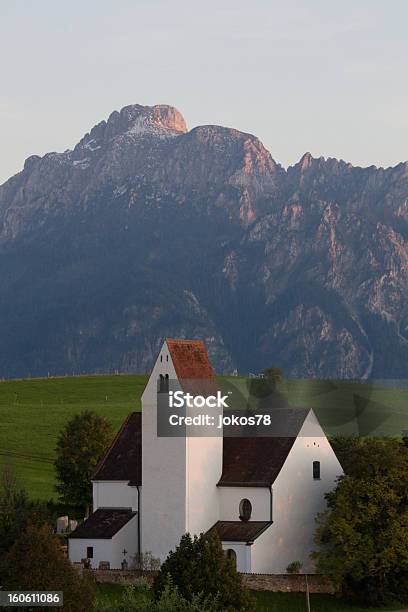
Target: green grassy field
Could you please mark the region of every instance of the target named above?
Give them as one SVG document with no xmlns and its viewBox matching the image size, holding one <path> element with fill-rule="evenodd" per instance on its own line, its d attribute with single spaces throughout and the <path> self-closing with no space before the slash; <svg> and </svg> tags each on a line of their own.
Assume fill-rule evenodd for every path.
<svg viewBox="0 0 408 612">
<path fill-rule="evenodd" d="M 257 612 L 307 612 L 305 595 L 300 593 L 278 593 L 253 591 L 257 604 Z M 378 608 L 362 608 L 358 605 L 335 596 L 316 594 L 310 595 L 311 612 L 371 612 L 378 611 Z M 98 602 L 107 605 L 115 603 L 119 601 L 125 587 L 115 584 L 98 584 Z M 400 610 L 402 606 L 381 608 L 382 612 L 390 612 L 393 610 Z"/>
<path fill-rule="evenodd" d="M 91 409 L 106 417 L 117 430 L 129 412 L 140 409 L 140 398 L 148 377 L 144 375 L 118 375 L 114 376 L 88 376 L 0 382 L 0 462 L 11 461 L 20 480 L 31 496 L 44 499 L 55 498 L 53 464 L 55 443 L 59 431 L 72 415 L 86 409 Z M 287 396 L 291 405 L 314 408 L 328 434 L 353 433 L 357 423 L 364 435 L 400 435 L 404 429 L 408 430 L 408 389 L 375 388 L 370 385 L 343 381 L 289 380 L 280 384 L 280 392 Z M 233 378 L 226 382 L 236 387 L 245 386 L 245 379 Z"/>
<path fill-rule="evenodd" d="M 257 611 L 262 612 L 307 612 L 306 599 L 305 595 L 301 593 L 283 593 L 261 592 L 253 592 L 257 602 Z M 319 594 L 310 594 L 310 602 L 311 612 L 371 612 L 378 611 L 378 608 L 363 608 L 356 604 L 335 596 Z M 390 607 L 382 608 L 382 612 L 389 612 L 392 610 L 400 610 L 402 606 Z"/>
<path fill-rule="evenodd" d="M 95 376 L 14 381 L 0 382 L 0 462 L 10 461 L 14 467 L 19 480 L 32 497 L 47 499 L 55 498 L 53 460 L 57 435 L 63 426 L 73 415 L 86 409 L 91 409 L 107 418 L 117 430 L 129 412 L 140 409 L 140 397 L 147 380 L 147 376 Z"/>
</svg>

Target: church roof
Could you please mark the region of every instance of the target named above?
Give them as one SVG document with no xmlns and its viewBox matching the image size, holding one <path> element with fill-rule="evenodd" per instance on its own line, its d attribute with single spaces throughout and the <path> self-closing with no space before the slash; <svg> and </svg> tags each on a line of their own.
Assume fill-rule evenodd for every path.
<svg viewBox="0 0 408 612">
<path fill-rule="evenodd" d="M 204 343 L 200 340 L 195 340 L 173 339 L 167 338 L 166 341 L 178 379 L 188 379 L 192 380 L 197 379 L 214 379 L 214 373 L 210 362 L 207 353 Z"/>
<path fill-rule="evenodd" d="M 285 462 L 309 412 L 309 409 L 299 408 L 286 408 L 282 409 L 273 409 L 268 413 L 270 417 L 270 425 L 266 426 L 256 435 L 250 437 L 242 436 L 225 436 L 224 430 L 223 451 L 223 465 L 222 474 L 217 486 L 237 486 L 268 487 L 274 482 Z"/>
<path fill-rule="evenodd" d="M 286 416 L 285 436 L 272 435 L 267 437 L 224 437 L 223 444 L 223 465 L 221 477 L 217 486 L 231 486 L 268 487 L 274 482 L 285 462 L 309 410 L 297 409 L 291 409 L 283 411 L 276 411 L 276 415 Z M 130 486 L 142 485 L 142 445 L 141 412 L 133 412 L 128 417 L 120 429 L 109 450 L 99 464 L 93 476 L 94 481 L 128 481 Z"/>
<path fill-rule="evenodd" d="M 116 436 L 110 448 L 97 467 L 93 476 L 93 480 L 111 481 L 130 481 L 129 485 L 141 485 L 142 477 L 141 462 L 142 452 L 141 427 L 141 412 L 132 412 L 127 418 Z"/>
<path fill-rule="evenodd" d="M 217 533 L 222 542 L 245 542 L 249 545 L 251 543 L 263 533 L 272 523 L 271 521 L 250 521 L 246 522 L 240 521 L 217 521 L 210 529 L 207 533 Z"/>
<path fill-rule="evenodd" d="M 268 487 L 273 483 L 280 471 L 295 441 L 296 437 L 225 437 L 223 441 L 223 467 L 222 474 L 217 486 L 235 486 Z"/>
<path fill-rule="evenodd" d="M 70 538 L 91 539 L 110 539 L 137 514 L 130 509 L 124 508 L 109 509 L 101 508 L 95 511 L 91 516 L 78 526 L 76 530 L 70 534 Z"/>
</svg>

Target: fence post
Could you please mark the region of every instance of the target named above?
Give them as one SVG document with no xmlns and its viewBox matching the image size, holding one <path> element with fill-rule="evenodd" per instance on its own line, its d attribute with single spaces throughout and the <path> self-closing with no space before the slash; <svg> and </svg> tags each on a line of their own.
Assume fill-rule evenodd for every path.
<svg viewBox="0 0 408 612">
<path fill-rule="evenodd" d="M 309 589 L 308 580 L 307 574 L 305 574 L 306 586 L 306 600 L 307 612 L 311 612 L 310 603 Z"/>
</svg>

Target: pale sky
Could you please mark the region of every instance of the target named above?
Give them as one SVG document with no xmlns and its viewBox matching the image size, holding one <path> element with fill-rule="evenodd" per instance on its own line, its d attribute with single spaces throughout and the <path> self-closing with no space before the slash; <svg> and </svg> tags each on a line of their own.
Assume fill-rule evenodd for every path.
<svg viewBox="0 0 408 612">
<path fill-rule="evenodd" d="M 270 151 L 275 160 L 285 166 L 295 163 L 308 150 L 315 156 L 338 157 L 357 165 L 389 166 L 408 159 L 408 2 L 404 0 L 246 0 L 9 0 L 0 0 L 0 132 L 1 138 L 0 183 L 20 170 L 29 155 L 72 148 L 85 132 L 113 111 L 129 104 L 169 104 L 178 108 L 190 127 L 206 124 L 219 124 L 256 134 Z"/>
</svg>

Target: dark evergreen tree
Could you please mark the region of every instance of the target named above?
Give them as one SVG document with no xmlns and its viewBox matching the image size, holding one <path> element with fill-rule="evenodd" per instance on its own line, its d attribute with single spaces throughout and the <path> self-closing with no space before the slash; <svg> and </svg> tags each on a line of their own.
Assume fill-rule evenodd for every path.
<svg viewBox="0 0 408 612">
<path fill-rule="evenodd" d="M 217 609 L 227 612 L 248 612 L 255 609 L 255 603 L 249 591 L 243 583 L 241 575 L 237 572 L 235 563 L 225 555 L 218 537 L 214 534 L 208 535 L 202 534 L 198 537 L 185 534 L 174 552 L 170 552 L 153 584 L 155 598 L 158 599 L 165 587 L 168 575 L 169 575 L 183 597 L 191 601 L 194 595 L 201 594 L 208 596 L 217 597 Z"/>
</svg>

